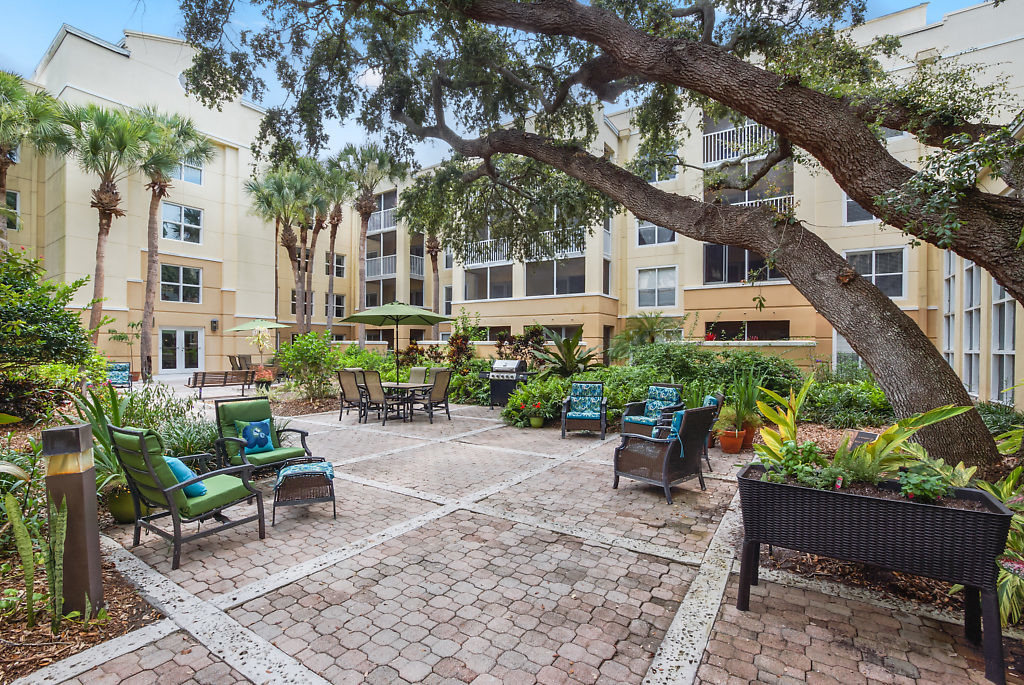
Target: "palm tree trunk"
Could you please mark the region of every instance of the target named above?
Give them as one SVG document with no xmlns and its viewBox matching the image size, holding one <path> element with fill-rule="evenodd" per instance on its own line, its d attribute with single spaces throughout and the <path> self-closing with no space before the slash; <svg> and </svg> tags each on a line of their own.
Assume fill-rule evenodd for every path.
<svg viewBox="0 0 1024 685">
<path fill-rule="evenodd" d="M 159 283 L 159 222 L 158 218 L 161 199 L 163 193 L 159 187 L 154 187 L 151 192 L 147 232 L 147 265 L 144 303 L 140 333 L 141 376 L 145 380 L 151 379 L 152 373 L 151 359 L 152 355 L 152 338 L 154 322 L 154 311 Z"/>
<path fill-rule="evenodd" d="M 0 162 L 0 208 L 6 209 L 6 199 L 7 179 L 10 162 L 6 160 Z M 0 249 L 9 249 L 8 226 L 8 221 L 5 213 L 0 212 Z M 0 154 L 6 155 L 1 149 Z"/>
<path fill-rule="evenodd" d="M 332 222 L 330 228 L 328 258 L 328 285 L 327 302 L 326 325 L 327 331 L 333 336 L 333 321 L 335 310 L 334 301 L 335 262 L 336 258 L 335 253 L 337 231 L 338 225 Z"/>
<path fill-rule="evenodd" d="M 361 220 L 359 238 L 358 297 L 357 307 L 360 311 L 366 307 L 366 243 L 370 214 L 360 212 L 360 216 Z M 358 332 L 358 344 L 360 349 L 364 349 L 366 342 L 366 331 L 365 324 L 360 323 L 357 328 Z"/>
<path fill-rule="evenodd" d="M 307 332 L 312 329 L 312 316 L 315 309 L 315 300 L 313 296 L 312 282 L 313 272 L 316 268 L 314 263 L 308 263 L 306 267 L 305 280 L 305 291 L 311 303 L 309 310 L 306 312 L 307 320 L 306 324 Z M 315 259 L 315 249 L 319 233 L 322 229 L 322 223 L 318 219 L 313 229 L 308 254 L 310 260 Z"/>
<path fill-rule="evenodd" d="M 98 344 L 99 330 L 102 320 L 102 302 L 104 295 L 106 245 L 110 230 L 113 216 L 111 212 L 103 210 L 99 210 L 98 232 L 95 259 L 93 298 L 88 327 L 91 332 L 91 340 L 94 345 Z"/>
<path fill-rule="evenodd" d="M 296 323 L 299 335 L 308 332 L 307 327 L 305 284 L 305 277 L 307 265 L 307 250 L 304 239 L 299 245 L 298 254 L 297 270 L 295 274 L 296 282 Z"/>
<path fill-rule="evenodd" d="M 440 298 L 441 300 L 438 259 L 438 255 L 436 250 L 431 250 L 430 255 L 432 274 L 433 302 L 432 311 L 436 314 L 440 314 Z M 439 324 L 435 323 L 432 328 L 432 340 L 439 340 Z"/>
</svg>

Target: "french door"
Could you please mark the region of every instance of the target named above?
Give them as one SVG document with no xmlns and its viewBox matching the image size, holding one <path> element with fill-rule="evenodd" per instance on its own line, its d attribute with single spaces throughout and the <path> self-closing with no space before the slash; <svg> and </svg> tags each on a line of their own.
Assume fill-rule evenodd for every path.
<svg viewBox="0 0 1024 685">
<path fill-rule="evenodd" d="M 182 374 L 203 369 L 204 352 L 203 347 L 204 330 L 199 328 L 176 327 L 176 328 L 160 328 L 160 374 Z"/>
</svg>

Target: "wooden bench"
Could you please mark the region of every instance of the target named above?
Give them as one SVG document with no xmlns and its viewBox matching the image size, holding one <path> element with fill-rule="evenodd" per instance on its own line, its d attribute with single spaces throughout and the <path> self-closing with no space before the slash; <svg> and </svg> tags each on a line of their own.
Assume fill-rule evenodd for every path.
<svg viewBox="0 0 1024 685">
<path fill-rule="evenodd" d="M 224 387 L 238 385 L 242 387 L 242 396 L 244 396 L 246 387 L 251 387 L 254 383 L 255 370 L 231 370 L 233 371 L 210 372 L 194 372 L 192 377 L 186 383 L 187 387 L 199 389 L 198 397 L 202 400 L 202 389 L 206 387 Z"/>
</svg>

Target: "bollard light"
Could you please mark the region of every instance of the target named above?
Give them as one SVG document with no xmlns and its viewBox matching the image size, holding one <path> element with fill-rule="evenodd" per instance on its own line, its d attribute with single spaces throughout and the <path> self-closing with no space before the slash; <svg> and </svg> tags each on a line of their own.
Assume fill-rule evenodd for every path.
<svg viewBox="0 0 1024 685">
<path fill-rule="evenodd" d="M 46 459 L 46 488 L 49 501 L 56 509 L 64 502 L 67 509 L 67 525 L 63 564 L 63 591 L 64 613 L 78 610 L 85 617 L 87 601 L 93 615 L 103 604 L 103 593 L 97 509 L 97 497 L 91 428 L 89 423 L 42 430 L 42 454 Z"/>
</svg>

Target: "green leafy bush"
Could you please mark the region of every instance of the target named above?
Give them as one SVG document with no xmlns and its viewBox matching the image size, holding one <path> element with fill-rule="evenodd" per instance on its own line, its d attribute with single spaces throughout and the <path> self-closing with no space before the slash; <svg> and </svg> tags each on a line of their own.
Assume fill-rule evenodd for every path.
<svg viewBox="0 0 1024 685">
<path fill-rule="evenodd" d="M 647 366 L 660 371 L 660 381 L 681 383 L 702 382 L 718 387 L 730 383 L 733 378 L 745 373 L 763 379 L 763 386 L 780 394 L 787 395 L 791 387 L 797 387 L 802 383 L 803 377 L 798 366 L 789 360 L 751 350 L 736 351 L 705 347 L 695 343 L 655 343 L 636 349 L 633 355 L 633 366 Z"/>
<path fill-rule="evenodd" d="M 1015 410 L 1013 407 L 998 403 L 982 402 L 975 406 L 992 435 L 1000 435 L 1024 425 L 1024 414 Z"/>
<path fill-rule="evenodd" d="M 817 382 L 811 387 L 802 410 L 802 419 L 835 428 L 854 428 L 866 426 L 882 426 L 892 424 L 895 420 L 892 407 L 881 388 L 871 380 L 850 382 Z"/>
<path fill-rule="evenodd" d="M 803 374 L 795 363 L 787 359 L 761 353 L 755 350 L 730 351 L 719 352 L 721 370 L 717 377 L 710 380 L 721 383 L 723 379 L 730 380 L 748 374 L 761 380 L 761 386 L 782 395 L 788 395 L 791 388 L 798 389 L 803 381 Z M 685 377 L 681 382 L 691 380 Z"/>
<path fill-rule="evenodd" d="M 449 388 L 449 400 L 454 403 L 481 405 L 488 405 L 490 396 L 489 382 L 485 379 L 479 378 L 479 372 L 489 371 L 492 362 L 487 359 L 469 359 L 463 368 L 453 372 Z"/>
<path fill-rule="evenodd" d="M 560 416 L 562 400 L 568 395 L 571 383 L 568 379 L 553 375 L 542 378 L 537 378 L 528 383 L 522 384 L 509 397 L 508 403 L 502 411 L 502 417 L 508 424 L 523 427 L 529 424 L 529 417 L 533 416 L 552 417 L 556 415 Z M 534 407 L 539 404 L 539 408 Z"/>
<path fill-rule="evenodd" d="M 312 398 L 334 396 L 334 386 L 332 382 L 335 373 L 341 366 L 341 350 L 331 345 L 329 333 L 325 332 L 313 332 L 298 336 L 291 342 L 286 342 L 281 345 L 276 357 L 278 364 L 294 381 L 305 397 Z"/>
<path fill-rule="evenodd" d="M 159 433 L 164 442 L 165 447 L 172 456 L 178 457 L 203 453 L 213 454 L 215 450 L 215 443 L 218 437 L 217 427 L 215 422 L 199 415 L 188 415 L 179 420 L 163 424 L 159 429 Z"/>
</svg>

